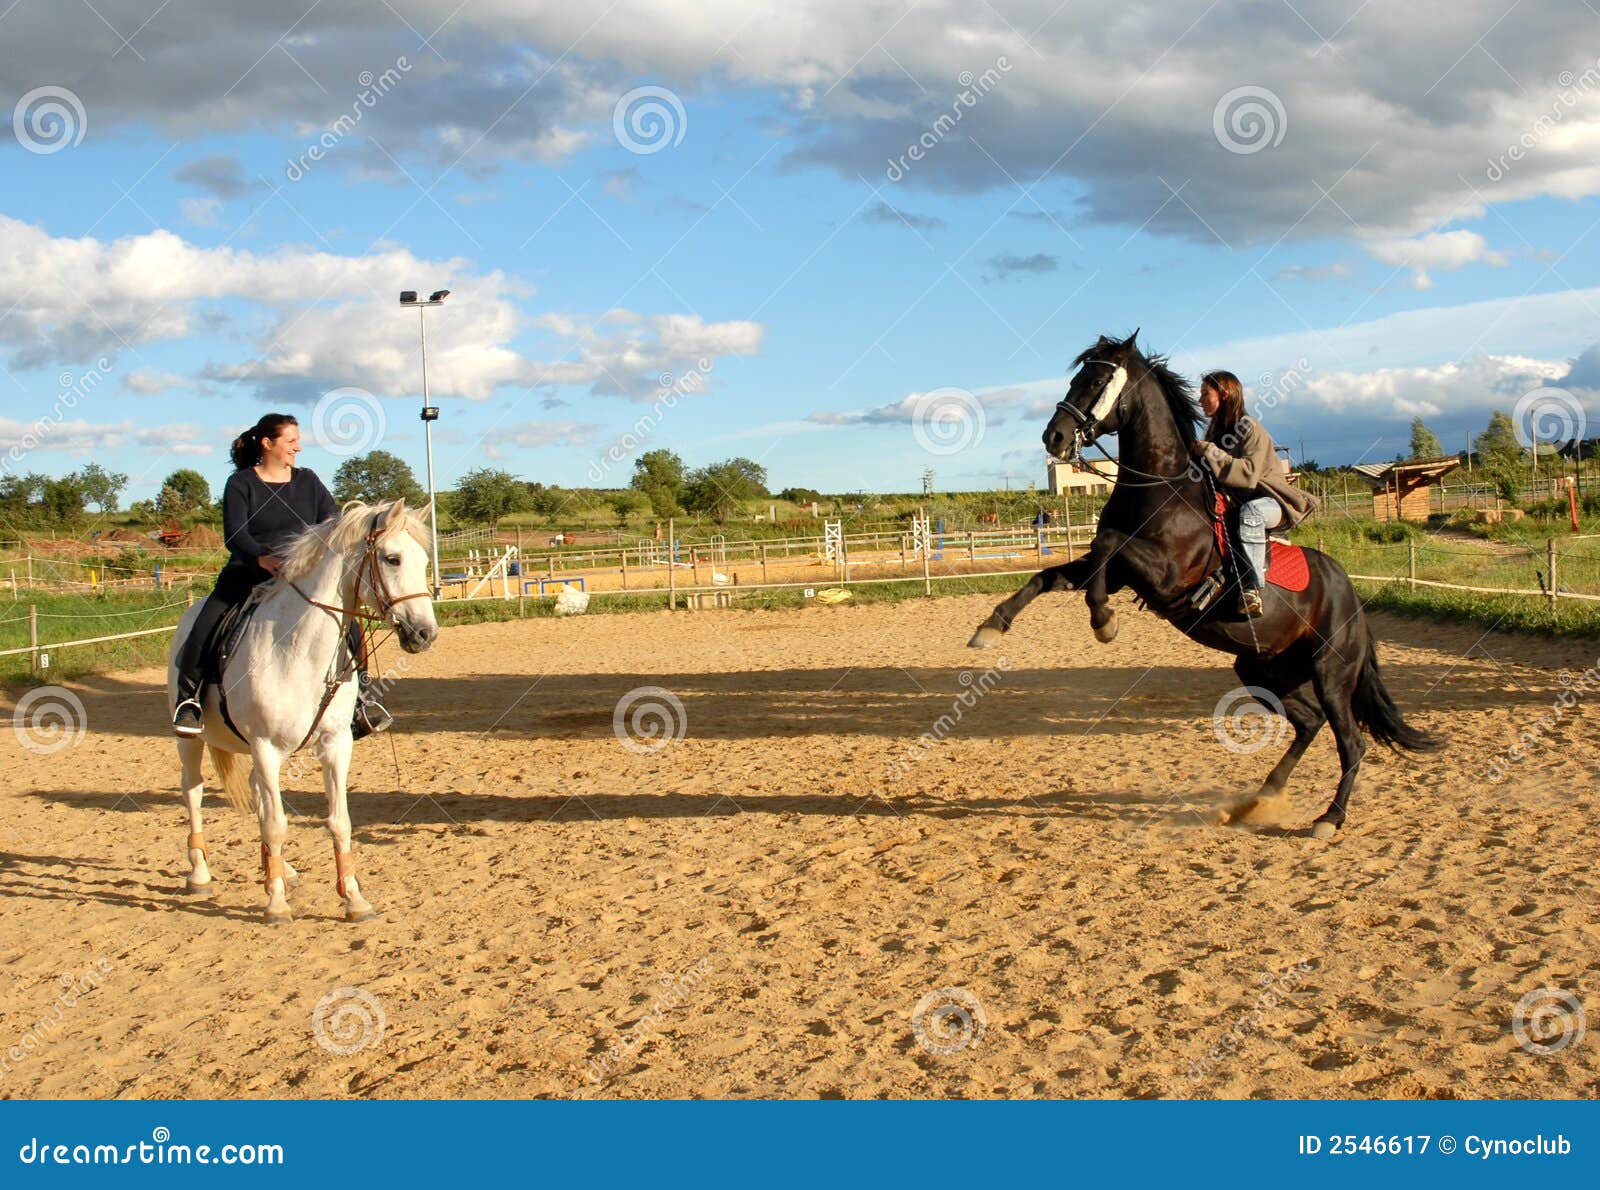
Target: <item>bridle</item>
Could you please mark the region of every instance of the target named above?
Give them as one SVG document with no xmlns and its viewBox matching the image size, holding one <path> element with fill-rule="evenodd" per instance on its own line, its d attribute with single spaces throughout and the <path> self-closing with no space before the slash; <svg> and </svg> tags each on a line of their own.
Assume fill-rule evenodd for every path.
<svg viewBox="0 0 1600 1190">
<path fill-rule="evenodd" d="M 378 557 L 378 544 L 384 527 L 381 521 L 376 521 L 366 535 L 362 557 L 356 569 L 352 593 L 353 606 L 334 605 L 311 598 L 294 580 L 285 579 L 286 584 L 310 605 L 337 617 L 339 625 L 334 654 L 330 660 L 323 698 L 306 734 L 294 750 L 298 752 L 311 738 L 337 692 L 359 667 L 364 671 L 371 654 L 395 632 L 394 609 L 400 604 L 413 599 L 432 597 L 428 590 L 396 596 L 391 593 Z M 386 636 L 375 642 L 372 633 L 364 631 L 361 636 L 361 656 L 350 655 L 342 665 L 339 661 L 350 624 L 358 620 L 366 624 L 388 624 Z M 369 611 L 361 599 L 364 580 L 377 595 L 377 606 Z"/>
<path fill-rule="evenodd" d="M 1083 367 L 1100 364 L 1112 369 L 1112 375 L 1087 414 L 1064 397 L 1056 405 L 1057 413 L 1067 413 L 1076 424 L 1071 449 L 1063 459 L 1083 466 L 1098 477 L 1114 485 L 1121 482 L 1131 487 L 1150 487 L 1173 483 L 1193 476 L 1190 467 L 1170 477 L 1143 472 L 1112 458 L 1099 441 L 1099 434 L 1095 429 L 1112 411 L 1120 406 L 1121 396 L 1127 385 L 1125 366 L 1106 359 L 1094 358 L 1083 361 Z M 1117 464 L 1117 475 L 1107 475 L 1083 457 L 1083 448 L 1091 445 L 1099 450 L 1106 460 Z M 1125 475 L 1132 475 L 1149 482 L 1125 481 Z M 1119 373 L 1123 378 L 1122 384 L 1116 383 Z"/>
</svg>

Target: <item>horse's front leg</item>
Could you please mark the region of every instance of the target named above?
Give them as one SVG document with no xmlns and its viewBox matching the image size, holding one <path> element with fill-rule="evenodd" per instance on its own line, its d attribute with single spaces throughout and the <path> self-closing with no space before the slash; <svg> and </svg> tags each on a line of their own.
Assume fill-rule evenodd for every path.
<svg viewBox="0 0 1600 1190">
<path fill-rule="evenodd" d="M 287 835 L 287 819 L 282 805 L 280 781 L 281 752 L 270 743 L 257 739 L 252 742 L 253 768 L 250 779 L 261 829 L 264 882 L 268 900 L 264 917 L 269 924 L 287 923 L 292 919 L 287 893 L 289 879 L 283 853 Z"/>
<path fill-rule="evenodd" d="M 1038 572 L 1016 593 L 999 604 L 994 611 L 979 627 L 969 643 L 970 648 L 992 648 L 999 646 L 1003 634 L 1009 631 L 1017 616 L 1035 599 L 1046 592 L 1072 590 L 1082 586 L 1090 569 L 1090 555 L 1078 560 Z"/>
<path fill-rule="evenodd" d="M 347 778 L 352 749 L 352 738 L 349 730 L 345 729 L 323 738 L 320 757 L 328 806 L 327 826 L 333 842 L 336 868 L 336 889 L 344 903 L 346 920 L 352 922 L 366 921 L 375 916 L 375 910 L 362 894 L 355 872 L 352 848 L 352 827 L 347 798 Z"/>
<path fill-rule="evenodd" d="M 1098 537 L 1096 547 L 1089 557 L 1094 563 L 1090 568 L 1083 585 L 1085 600 L 1090 612 L 1090 622 L 1097 640 L 1102 643 L 1111 643 L 1117 635 L 1119 626 L 1116 613 L 1109 603 L 1110 586 L 1107 571 L 1116 555 L 1116 551 L 1125 541 L 1117 543 L 1106 542 L 1104 549 Z"/>
<path fill-rule="evenodd" d="M 202 764 L 204 745 L 200 738 L 180 737 L 177 742 L 181 766 L 181 785 L 189 817 L 190 829 L 186 848 L 190 871 L 185 884 L 189 892 L 209 896 L 213 887 L 213 880 L 207 862 L 202 810 L 204 787 Z"/>
</svg>

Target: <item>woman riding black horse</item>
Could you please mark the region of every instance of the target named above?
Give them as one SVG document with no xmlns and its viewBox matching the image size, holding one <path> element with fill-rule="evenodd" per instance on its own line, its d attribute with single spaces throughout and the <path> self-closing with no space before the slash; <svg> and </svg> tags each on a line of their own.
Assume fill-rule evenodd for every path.
<svg viewBox="0 0 1600 1190">
<path fill-rule="evenodd" d="M 1205 596 L 1223 565 L 1213 521 L 1213 485 L 1195 462 L 1199 414 L 1186 383 L 1158 357 L 1146 359 L 1136 348 L 1136 334 L 1121 342 L 1103 337 L 1074 361 L 1080 368 L 1042 436 L 1049 454 L 1072 461 L 1103 434 L 1118 434 L 1120 447 L 1116 481 L 1085 557 L 1037 573 L 1018 593 L 999 604 L 969 642 L 975 648 L 996 647 L 1024 607 L 1045 591 L 1083 589 L 1097 640 L 1114 640 L 1118 623 L 1108 595 L 1128 586 L 1154 611 L 1198 643 L 1235 655 L 1234 669 L 1249 696 L 1293 725 L 1294 740 L 1267 778 L 1256 800 L 1283 794 L 1291 773 L 1325 722 L 1334 732 L 1343 773 L 1333 800 L 1312 826 L 1314 837 L 1330 838 L 1344 822 L 1366 745 L 1361 728 L 1391 747 L 1422 751 L 1438 747 L 1437 739 L 1405 722 L 1381 679 L 1375 645 L 1349 577 L 1335 561 L 1315 549 L 1303 549 L 1308 578 L 1302 590 L 1269 589 L 1259 618 L 1240 615 L 1229 600 Z"/>
<path fill-rule="evenodd" d="M 201 691 L 205 648 L 215 626 L 228 609 L 245 601 L 257 585 L 274 577 L 282 564 L 278 552 L 307 527 L 337 517 L 339 508 L 315 472 L 293 465 L 302 445 L 295 417 L 271 412 L 233 441 L 230 454 L 236 470 L 228 477 L 222 497 L 225 542 L 230 551 L 229 559 L 197 616 L 178 662 L 178 700 L 172 721 L 176 735 L 202 735 Z M 352 725 L 354 739 L 387 729 L 393 718 L 369 691 L 370 675 L 362 671 L 358 679 L 359 696 Z M 349 642 L 353 657 L 363 658 L 361 623 L 352 619 Z"/>
<path fill-rule="evenodd" d="M 1200 401 L 1202 412 L 1211 419 L 1205 438 L 1193 445 L 1194 458 L 1210 470 L 1218 484 L 1227 490 L 1237 508 L 1240 538 L 1248 565 L 1248 573 L 1240 576 L 1239 613 L 1254 618 L 1263 614 L 1263 593 L 1266 583 L 1269 532 L 1274 527 L 1292 528 L 1317 509 L 1316 499 L 1288 481 L 1288 467 L 1279 459 L 1273 440 L 1259 420 L 1245 412 L 1244 391 L 1240 380 L 1230 371 L 1214 371 L 1202 378 Z"/>
</svg>

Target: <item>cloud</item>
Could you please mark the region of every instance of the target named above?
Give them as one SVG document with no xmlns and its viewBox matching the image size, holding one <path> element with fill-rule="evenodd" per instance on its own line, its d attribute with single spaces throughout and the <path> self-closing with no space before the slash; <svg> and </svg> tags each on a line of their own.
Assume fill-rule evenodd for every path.
<svg viewBox="0 0 1600 1190">
<path fill-rule="evenodd" d="M 1564 374 L 1553 381 L 1554 386 L 1570 389 L 1576 392 L 1593 393 L 1600 397 L 1600 342 L 1591 345 L 1569 362 L 1569 366 Z"/>
<path fill-rule="evenodd" d="M 1317 266 L 1302 265 L 1284 267 L 1274 274 L 1273 280 L 1294 280 L 1310 282 L 1319 282 L 1348 279 L 1353 273 L 1353 268 L 1348 262 L 1340 261 L 1325 265 Z"/>
<path fill-rule="evenodd" d="M 10 450 L 51 452 L 78 455 L 131 445 L 157 448 L 166 453 L 200 456 L 218 452 L 223 444 L 215 433 L 190 423 L 176 423 L 135 429 L 135 422 L 96 423 L 81 419 L 43 424 L 0 417 L 0 452 Z"/>
<path fill-rule="evenodd" d="M 641 180 L 637 166 L 604 172 L 600 175 L 603 193 L 624 202 L 633 202 L 635 197 L 633 187 Z"/>
<path fill-rule="evenodd" d="M 946 225 L 943 219 L 933 216 L 927 216 L 899 210 L 882 200 L 864 209 L 859 218 L 865 222 L 899 226 L 918 231 L 943 229 Z"/>
<path fill-rule="evenodd" d="M 86 359 L 193 334 L 225 299 L 252 303 L 267 316 L 251 359 L 212 360 L 200 370 L 199 379 L 248 389 L 261 398 L 304 403 L 337 386 L 354 385 L 382 395 L 416 395 L 420 390 L 416 322 L 395 306 L 395 295 L 421 275 L 453 293 L 447 305 L 430 313 L 429 379 L 434 393 L 482 400 L 503 386 L 588 385 L 594 394 L 633 397 L 653 395 L 663 374 L 708 369 L 724 356 L 757 354 L 765 327 L 752 321 L 707 322 L 697 315 L 650 315 L 618 309 L 594 319 L 561 313 L 525 319 L 517 303 L 529 290 L 498 271 L 478 272 L 465 259 L 427 260 L 395 247 L 350 257 L 293 246 L 259 254 L 228 247 L 200 248 L 165 230 L 113 241 L 52 237 L 36 226 L 0 215 L 0 289 L 22 295 L 0 327 L 0 342 L 19 369 Z"/>
<path fill-rule="evenodd" d="M 1025 256 L 1007 253 L 1001 253 L 987 259 L 984 280 L 991 282 L 1002 281 L 1018 275 L 1036 275 L 1057 271 L 1058 259 L 1053 254 L 1037 253 Z"/>
<path fill-rule="evenodd" d="M 241 197 L 259 186 L 258 182 L 247 178 L 237 157 L 231 154 L 217 154 L 190 161 L 173 171 L 172 176 L 178 182 L 200 188 L 217 200 L 228 201 Z"/>
<path fill-rule="evenodd" d="M 807 416 L 806 421 L 815 425 L 832 426 L 855 425 L 911 425 L 919 421 L 919 411 L 929 392 L 911 392 L 899 401 L 868 409 L 852 411 L 816 411 Z M 1001 420 L 997 415 L 1018 407 L 1024 399 L 1026 391 L 1022 387 L 1010 386 L 970 393 L 984 409 L 987 425 L 999 425 Z"/>
<path fill-rule="evenodd" d="M 496 438 L 503 442 L 508 439 L 517 445 L 528 448 L 538 448 L 556 445 L 584 445 L 593 441 L 605 427 L 595 423 L 582 423 L 569 420 L 530 420 L 503 427 L 496 431 Z"/>
<path fill-rule="evenodd" d="M 179 201 L 180 213 L 186 222 L 196 227 L 213 228 L 217 225 L 223 202 L 216 198 L 205 198 L 184 198 Z"/>
<path fill-rule="evenodd" d="M 1374 258 L 1384 263 L 1412 270 L 1412 287 L 1421 290 L 1432 288 L 1433 283 L 1428 270 L 1453 271 L 1473 262 L 1481 262 L 1503 268 L 1510 262 L 1504 253 L 1491 250 L 1483 236 L 1468 230 L 1459 229 L 1447 232 L 1433 232 L 1414 239 L 1392 239 L 1375 241 L 1367 245 L 1367 249 Z"/>
<path fill-rule="evenodd" d="M 123 378 L 122 385 L 125 390 L 145 395 L 152 395 L 164 393 L 174 389 L 193 387 L 190 378 L 176 372 L 141 369 L 132 370 Z"/>
</svg>

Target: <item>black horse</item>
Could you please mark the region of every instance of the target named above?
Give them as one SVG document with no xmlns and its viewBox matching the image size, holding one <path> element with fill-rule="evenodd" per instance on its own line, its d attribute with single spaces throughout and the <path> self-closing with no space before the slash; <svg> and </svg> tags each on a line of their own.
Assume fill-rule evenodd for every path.
<svg viewBox="0 0 1600 1190">
<path fill-rule="evenodd" d="M 1333 801 L 1311 828 L 1314 838 L 1331 838 L 1346 819 L 1347 806 L 1366 747 L 1360 728 L 1391 748 L 1424 751 L 1440 747 L 1439 739 L 1406 723 L 1381 680 L 1374 643 L 1351 580 L 1339 564 L 1318 550 L 1304 549 L 1311 580 L 1301 593 L 1267 586 L 1264 613 L 1253 620 L 1235 613 L 1234 588 L 1196 607 L 1195 595 L 1224 564 L 1212 518 L 1213 488 L 1191 456 L 1201 415 L 1187 384 L 1158 357 L 1145 359 L 1136 348 L 1137 331 L 1124 341 L 1102 338 L 1073 362 L 1079 368 L 1042 437 L 1049 454 L 1073 462 L 1087 444 L 1108 433 L 1119 434 L 1118 476 L 1086 556 L 1041 572 L 995 609 L 969 642 L 975 648 L 994 647 L 1028 603 L 1047 591 L 1084 590 L 1094 632 L 1101 643 L 1113 640 L 1118 626 L 1108 595 L 1130 587 L 1147 606 L 1195 641 L 1235 655 L 1234 670 L 1256 701 L 1287 718 L 1294 730 L 1294 740 L 1267 778 L 1255 801 L 1283 795 L 1293 770 L 1325 721 L 1335 734 L 1343 774 Z"/>
</svg>

